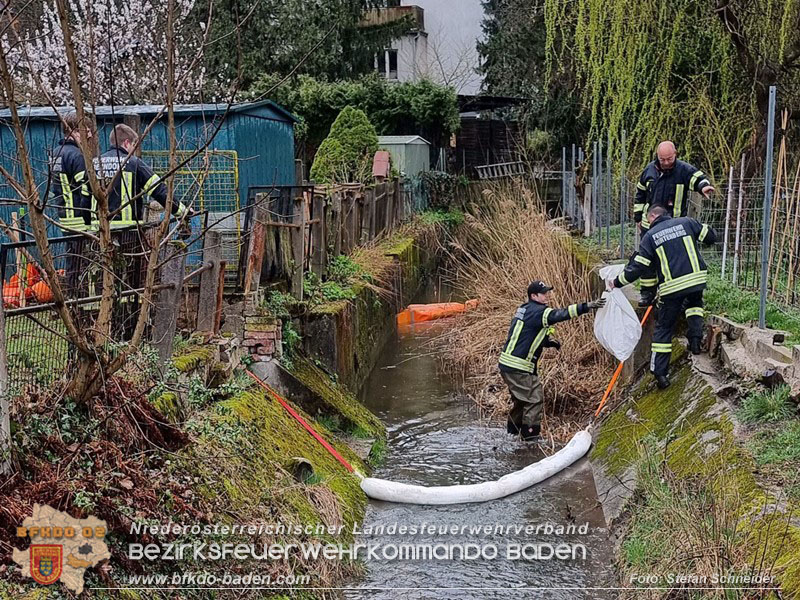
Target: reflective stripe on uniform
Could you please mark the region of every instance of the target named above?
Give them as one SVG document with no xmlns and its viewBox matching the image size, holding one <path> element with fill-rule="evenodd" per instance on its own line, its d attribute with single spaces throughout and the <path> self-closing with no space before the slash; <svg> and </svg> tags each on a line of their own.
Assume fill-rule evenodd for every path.
<svg viewBox="0 0 800 600">
<path fill-rule="evenodd" d="M 151 189 L 157 186 L 160 182 L 160 178 L 157 174 L 153 174 L 148 180 L 145 184 L 143 190 L 145 194 L 149 194 Z"/>
<path fill-rule="evenodd" d="M 650 205 L 649 203 L 646 203 L 643 208 L 643 212 L 642 217 L 641 224 L 644 229 L 649 229 L 650 225 L 650 224 L 647 217 L 647 213 L 649 209 Z"/>
<path fill-rule="evenodd" d="M 506 352 L 502 352 L 499 359 L 499 364 L 528 372 L 533 372 L 535 369 L 533 362 L 514 356 Z"/>
<path fill-rule="evenodd" d="M 641 190 L 642 191 L 646 191 L 647 189 L 647 187 L 640 182 L 637 182 L 637 189 Z"/>
<path fill-rule="evenodd" d="M 682 207 L 684 192 L 684 186 L 685 185 L 681 184 L 676 185 L 676 190 L 674 204 L 673 215 L 677 217 L 681 215 L 681 211 Z"/>
<path fill-rule="evenodd" d="M 656 252 L 659 258 L 660 267 L 664 278 L 665 283 L 671 281 L 672 277 L 666 256 L 665 251 L 663 246 L 661 246 L 656 248 Z"/>
<path fill-rule="evenodd" d="M 576 318 L 578 315 L 578 305 L 576 304 L 572 304 L 568 306 L 568 311 L 570 318 Z"/>
<path fill-rule="evenodd" d="M 655 343 L 655 342 L 651 344 L 651 351 L 655 353 L 671 353 L 672 349 L 672 343 Z"/>
<path fill-rule="evenodd" d="M 697 273 L 692 273 L 678 277 L 670 281 L 664 283 L 659 286 L 659 290 L 662 296 L 684 290 L 694 286 L 707 283 L 707 271 L 704 270 Z"/>
<path fill-rule="evenodd" d="M 633 207 L 634 212 L 642 212 L 644 209 L 645 204 L 634 204 L 634 209 Z"/>
<path fill-rule="evenodd" d="M 622 285 L 626 285 L 630 283 L 625 277 L 624 272 L 623 270 L 618 277 L 619 281 Z"/>
<path fill-rule="evenodd" d="M 549 328 L 542 328 L 539 332 L 532 343 L 527 356 L 527 360 L 533 364 L 533 359 L 536 351 L 543 342 L 545 338 L 549 331 Z"/>
<path fill-rule="evenodd" d="M 637 254 L 637 255 L 634 259 L 634 261 L 639 263 L 645 266 L 650 266 L 651 264 L 651 260 L 646 258 L 646 257 Z"/>
<path fill-rule="evenodd" d="M 657 285 L 658 285 L 658 279 L 656 278 L 641 278 L 640 281 L 642 287 L 653 287 Z"/>
<path fill-rule="evenodd" d="M 703 224 L 701 231 L 698 237 L 699 241 L 703 242 L 705 239 L 709 231 L 709 227 L 707 224 Z"/>
<path fill-rule="evenodd" d="M 524 324 L 522 320 L 518 319 L 513 331 L 507 347 L 505 351 L 509 353 L 513 352 Z"/>
<path fill-rule="evenodd" d="M 695 185 L 700 177 L 703 176 L 703 172 L 699 170 L 693 174 L 693 175 L 690 181 L 689 188 L 694 191 L 695 189 Z"/>
<path fill-rule="evenodd" d="M 699 272 L 700 270 L 699 262 L 696 250 L 693 241 L 690 236 L 684 236 L 683 241 L 686 248 L 689 260 L 692 267 L 692 272 L 695 273 Z"/>
<path fill-rule="evenodd" d="M 685 309 L 685 316 L 688 317 L 697 316 L 704 317 L 704 309 L 697 307 L 694 307 Z"/>
<path fill-rule="evenodd" d="M 120 219 L 115 221 L 129 224 L 134 223 L 133 218 L 133 212 L 132 203 L 133 193 L 134 173 L 127 171 L 123 171 L 122 173 L 121 208 Z"/>
<path fill-rule="evenodd" d="M 547 308 L 543 311 L 542 318 L 542 327 L 546 329 L 548 326 L 548 318 L 553 309 L 549 308 Z"/>
<path fill-rule="evenodd" d="M 74 213 L 73 206 L 74 208 L 72 189 L 67 174 L 61 172 L 60 176 L 60 180 L 62 191 L 62 196 L 64 203 L 65 214 L 66 218 L 74 218 Z"/>
</svg>

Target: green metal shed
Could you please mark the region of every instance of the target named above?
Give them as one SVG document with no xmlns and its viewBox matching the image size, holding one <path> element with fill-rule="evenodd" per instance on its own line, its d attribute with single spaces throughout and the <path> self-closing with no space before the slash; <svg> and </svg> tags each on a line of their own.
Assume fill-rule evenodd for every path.
<svg viewBox="0 0 800 600">
<path fill-rule="evenodd" d="M 431 144 L 422 137 L 415 135 L 407 135 L 405 136 L 379 136 L 378 141 L 379 148 L 389 151 L 392 158 L 392 165 L 406 177 L 413 177 L 422 172 L 430 170 L 430 150 Z"/>
</svg>

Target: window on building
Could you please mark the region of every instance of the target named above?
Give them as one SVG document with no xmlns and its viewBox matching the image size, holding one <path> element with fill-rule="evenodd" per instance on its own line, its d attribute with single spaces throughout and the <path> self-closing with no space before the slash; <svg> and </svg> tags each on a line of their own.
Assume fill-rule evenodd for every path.
<svg viewBox="0 0 800 600">
<path fill-rule="evenodd" d="M 386 77 L 386 51 L 379 51 L 376 56 L 376 70 L 382 77 Z"/>
<path fill-rule="evenodd" d="M 387 49 L 376 54 L 375 67 L 379 75 L 387 79 L 395 80 L 398 79 L 398 51 L 395 49 Z"/>
<path fill-rule="evenodd" d="M 397 7 L 401 6 L 401 0 L 386 0 L 386 6 L 390 8 L 393 7 Z"/>
</svg>

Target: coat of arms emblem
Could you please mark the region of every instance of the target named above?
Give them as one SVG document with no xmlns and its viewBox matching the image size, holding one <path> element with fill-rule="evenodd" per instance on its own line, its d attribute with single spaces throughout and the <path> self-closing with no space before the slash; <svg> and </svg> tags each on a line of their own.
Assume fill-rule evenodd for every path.
<svg viewBox="0 0 800 600">
<path fill-rule="evenodd" d="M 62 571 L 62 561 L 63 549 L 61 545 L 41 545 L 35 544 L 30 546 L 30 566 L 32 578 L 38 583 L 44 585 L 48 585 L 57 581 L 61 575 Z"/>
</svg>

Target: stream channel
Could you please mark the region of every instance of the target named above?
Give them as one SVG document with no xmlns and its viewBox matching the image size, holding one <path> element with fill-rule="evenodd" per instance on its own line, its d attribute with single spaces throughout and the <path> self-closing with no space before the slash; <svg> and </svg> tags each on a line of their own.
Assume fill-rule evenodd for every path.
<svg viewBox="0 0 800 600">
<path fill-rule="evenodd" d="M 439 506 L 423 506 L 370 501 L 358 543 L 388 545 L 474 545 L 490 553 L 496 546 L 497 558 L 437 560 L 366 560 L 366 576 L 345 594 L 349 598 L 614 598 L 612 565 L 613 549 L 603 518 L 589 464 L 585 458 L 559 474 L 522 492 L 492 502 Z M 437 359 L 429 342 L 448 324 L 442 321 L 403 335 L 396 334 L 387 344 L 381 360 L 363 387 L 361 401 L 388 425 L 387 457 L 373 477 L 429 486 L 476 483 L 496 479 L 544 457 L 538 446 L 524 443 L 506 433 L 503 426 L 480 424 L 473 402 L 457 392 L 455 384 L 437 372 Z M 508 549 L 513 545 L 562 544 L 585 545 L 585 559 L 507 560 Z M 588 525 L 588 533 L 561 534 L 543 532 L 546 526 Z M 376 529 L 395 525 L 423 530 L 432 525 L 437 531 L 400 534 Z M 417 302 L 450 301 L 431 286 Z M 542 526 L 539 534 L 516 530 L 528 526 Z M 491 533 L 469 531 L 473 527 L 491 527 Z M 440 532 L 439 527 L 457 527 L 458 533 Z M 496 526 L 510 527 L 512 531 L 495 531 Z"/>
</svg>

